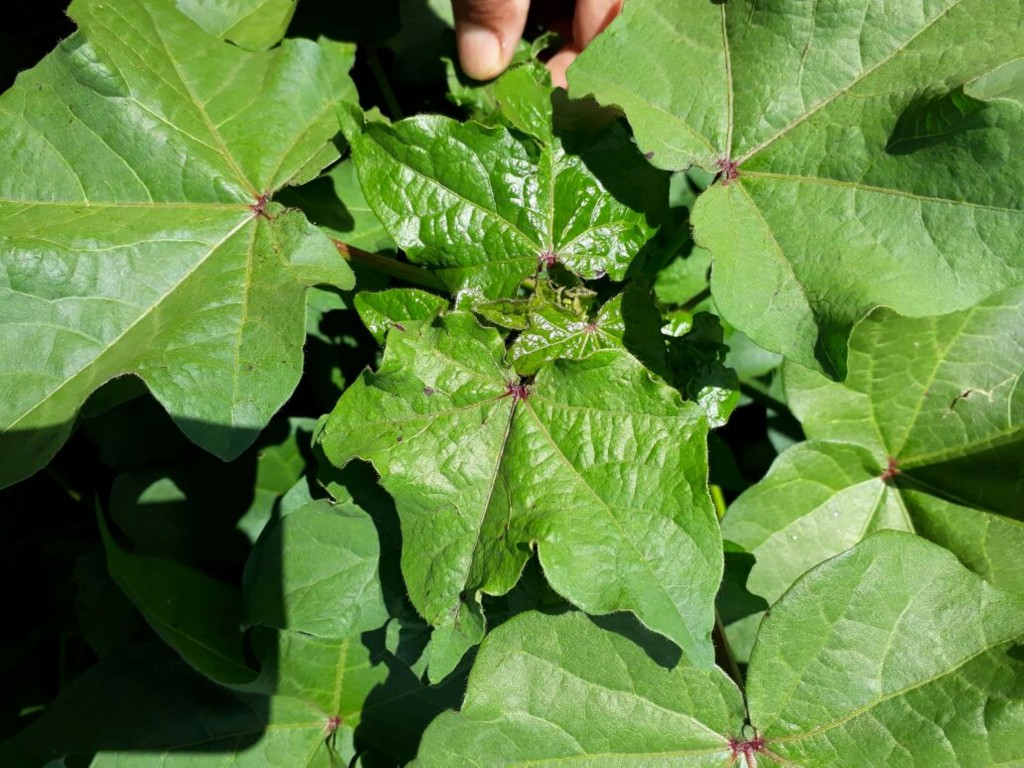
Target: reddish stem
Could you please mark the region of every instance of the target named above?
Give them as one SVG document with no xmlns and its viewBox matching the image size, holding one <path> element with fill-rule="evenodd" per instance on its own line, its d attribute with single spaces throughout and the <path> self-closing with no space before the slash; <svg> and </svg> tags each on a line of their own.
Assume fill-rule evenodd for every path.
<svg viewBox="0 0 1024 768">
<path fill-rule="evenodd" d="M 721 177 L 722 185 L 724 186 L 737 179 L 739 175 L 738 165 L 728 157 L 718 158 L 717 164 L 721 172 Z"/>
<path fill-rule="evenodd" d="M 887 457 L 887 466 L 880 476 L 880 479 L 885 483 L 889 483 L 898 475 L 902 474 L 898 460 L 893 457 Z"/>
</svg>

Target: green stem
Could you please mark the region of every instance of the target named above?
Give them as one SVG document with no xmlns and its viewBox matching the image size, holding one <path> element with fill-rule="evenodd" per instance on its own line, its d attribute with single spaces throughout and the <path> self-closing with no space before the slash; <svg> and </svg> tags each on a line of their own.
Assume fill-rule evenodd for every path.
<svg viewBox="0 0 1024 768">
<path fill-rule="evenodd" d="M 713 633 L 713 639 L 716 655 L 716 663 L 733 679 L 742 694 L 745 689 L 744 680 L 727 638 L 724 626 L 719 613 L 716 607 L 715 612 L 715 621 Z"/>
<path fill-rule="evenodd" d="M 409 283 L 432 290 L 447 292 L 447 287 L 429 270 L 389 257 L 365 251 L 336 239 L 332 240 L 338 251 L 345 260 L 350 262 L 364 265 L 374 270 L 397 278 Z"/>
<path fill-rule="evenodd" d="M 726 513 L 727 507 L 722 489 L 719 485 L 714 484 L 710 484 L 709 489 L 714 508 L 720 522 Z"/>
<path fill-rule="evenodd" d="M 371 45 L 363 46 L 366 55 L 368 64 L 379 88 L 389 112 L 393 120 L 400 120 L 403 116 L 402 110 L 385 74 L 375 47 Z"/>
<path fill-rule="evenodd" d="M 804 440 L 802 427 L 787 405 L 749 383 L 740 382 L 740 391 L 756 403 L 775 412 L 779 420 L 776 426 L 789 436 L 797 440 Z"/>
<path fill-rule="evenodd" d="M 710 286 L 699 293 L 684 304 L 681 308 L 687 312 L 691 312 L 703 302 L 711 297 L 711 294 Z"/>
<path fill-rule="evenodd" d="M 747 396 L 755 402 L 779 413 L 789 413 L 789 409 L 786 404 L 773 397 L 757 387 L 745 382 L 741 382 L 740 387 L 741 393 Z"/>
</svg>

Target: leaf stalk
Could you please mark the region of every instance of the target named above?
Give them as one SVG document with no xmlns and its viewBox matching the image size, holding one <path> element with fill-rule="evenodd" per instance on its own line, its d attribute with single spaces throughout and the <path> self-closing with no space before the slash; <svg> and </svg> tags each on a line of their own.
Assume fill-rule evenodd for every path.
<svg viewBox="0 0 1024 768">
<path fill-rule="evenodd" d="M 447 292 L 447 287 L 430 271 L 412 264 L 379 254 L 369 252 L 339 240 L 331 238 L 341 257 L 349 262 L 363 265 L 374 270 L 397 278 L 409 283 L 432 290 Z"/>
<path fill-rule="evenodd" d="M 715 622 L 713 632 L 713 642 L 715 649 L 717 665 L 725 671 L 736 684 L 740 691 L 745 697 L 745 686 L 743 676 L 730 646 L 720 614 L 716 607 L 715 612 Z"/>
</svg>

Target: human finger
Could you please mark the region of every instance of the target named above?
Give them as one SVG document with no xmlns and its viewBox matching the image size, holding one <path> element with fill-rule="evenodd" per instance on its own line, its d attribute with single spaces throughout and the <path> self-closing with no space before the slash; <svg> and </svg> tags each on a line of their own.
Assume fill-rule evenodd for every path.
<svg viewBox="0 0 1024 768">
<path fill-rule="evenodd" d="M 573 30 L 572 47 L 578 52 L 583 50 L 621 12 L 623 0 L 577 0 L 573 21 Z"/>
<path fill-rule="evenodd" d="M 453 9 L 456 23 L 456 37 L 459 60 L 463 70 L 469 77 L 481 80 L 490 79 L 497 76 L 508 66 L 525 26 L 529 0 L 452 0 Z"/>
<path fill-rule="evenodd" d="M 557 87 L 567 88 L 566 73 L 567 68 L 575 59 L 578 55 L 580 51 L 571 46 L 565 46 L 546 62 L 546 66 L 550 73 L 553 85 Z"/>
</svg>

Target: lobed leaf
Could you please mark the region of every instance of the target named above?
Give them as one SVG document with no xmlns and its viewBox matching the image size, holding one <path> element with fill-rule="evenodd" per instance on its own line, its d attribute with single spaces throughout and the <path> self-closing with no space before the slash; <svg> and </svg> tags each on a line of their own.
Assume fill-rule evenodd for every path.
<svg viewBox="0 0 1024 768">
<path fill-rule="evenodd" d="M 974 86 L 976 79 L 1019 58 L 1024 45 L 1024 5 L 1018 0 L 997 6 L 983 0 L 938 0 L 922 3 L 829 0 L 813 3 L 634 0 L 569 70 L 571 91 L 622 107 L 651 163 L 670 170 L 695 165 L 719 172 L 719 181 L 700 197 L 693 212 L 694 240 L 714 254 L 712 290 L 723 317 L 759 344 L 815 369 L 842 373 L 848 330 L 869 308 L 884 304 L 905 315 L 923 316 L 967 308 L 992 293 L 1024 282 L 1024 174 L 1013 171 L 1024 156 L 1024 104 L 1003 96 L 1002 85 Z"/>
<path fill-rule="evenodd" d="M 713 597 L 721 576 L 720 539 L 706 484 L 706 423 L 697 405 L 682 402 L 675 391 L 652 380 L 640 364 L 624 352 L 607 350 L 578 361 L 562 361 L 543 367 L 531 384 L 522 383 L 503 361 L 505 349 L 497 330 L 482 328 L 470 314 L 456 312 L 429 323 L 391 330 L 381 370 L 365 374 L 347 391 L 317 438 L 329 460 L 340 467 L 357 456 L 372 461 L 396 502 L 404 540 L 402 566 L 412 604 L 435 627 L 430 674 L 442 677 L 483 634 L 480 594 L 502 595 L 514 586 L 534 546 L 553 588 L 582 609 L 599 614 L 630 609 L 648 626 L 672 639 L 700 664 L 709 662 Z"/>
<path fill-rule="evenodd" d="M 523 279 L 536 272 L 548 260 L 556 259 L 581 276 L 591 278 L 606 275 L 621 280 L 632 259 L 654 231 L 642 213 L 617 200 L 583 157 L 566 151 L 562 140 L 551 135 L 549 94 L 545 88 L 539 106 L 536 97 L 515 102 L 523 127 L 541 135 L 539 139 L 525 138 L 501 127 L 488 128 L 476 123 L 460 123 L 442 116 L 418 116 L 391 124 L 376 120 L 363 120 L 359 114 L 343 109 L 340 114 L 343 130 L 351 145 L 362 188 L 374 213 L 413 262 L 434 268 L 451 291 L 467 290 L 490 298 L 513 295 Z M 618 142 L 618 165 L 628 169 L 628 145 Z"/>
<path fill-rule="evenodd" d="M 977 766 L 1019 762 L 1024 751 L 1014 734 L 1020 730 L 1024 698 L 1018 647 L 1024 628 L 1022 596 L 994 588 L 966 570 L 945 550 L 905 533 L 882 532 L 820 566 L 797 582 L 763 621 L 751 660 L 747 685 L 749 716 L 773 753 L 803 766 L 886 766 L 913 763 L 940 766 Z M 950 702 L 955 702 L 956 717 L 950 717 Z"/>
<path fill-rule="evenodd" d="M 757 558 L 749 584 L 752 590 L 773 601 L 808 567 L 846 549 L 871 531 L 884 528 L 917 532 L 948 547 L 968 565 L 1003 587 L 1024 588 L 1015 550 L 1024 544 L 1024 525 L 1020 516 L 1024 495 L 1020 457 L 1024 448 L 1024 326 L 1024 288 L 1013 288 L 965 310 L 931 318 L 905 318 L 885 309 L 876 310 L 856 326 L 851 337 L 847 380 L 841 384 L 797 366 L 785 368 L 787 398 L 811 440 L 780 455 L 767 477 L 734 502 L 723 522 L 723 535 L 750 550 Z"/>
<path fill-rule="evenodd" d="M 965 766 L 1013 764 L 1024 758 L 1017 733 L 1024 718 L 1024 687 L 1018 649 L 1024 630 L 1024 597 L 993 588 L 958 564 L 948 552 L 916 537 L 885 531 L 809 572 L 773 607 L 764 622 L 750 663 L 746 701 L 721 669 L 703 670 L 667 655 L 650 638 L 621 623 L 597 622 L 580 614 L 553 616 L 525 614 L 496 629 L 482 644 L 461 711 L 443 714 L 427 729 L 416 766 L 478 765 L 483 755 L 488 765 L 519 766 L 572 761 L 597 766 L 704 766 L 745 765 L 860 768 L 910 765 Z"/>
<path fill-rule="evenodd" d="M 139 376 L 192 440 L 226 460 L 241 453 L 293 390 L 300 376 L 305 291 L 316 282 L 351 288 L 353 277 L 328 240 L 301 216 L 266 201 L 282 186 L 308 179 L 338 155 L 329 141 L 336 133 L 333 104 L 355 93 L 345 73 L 353 59 L 350 46 L 290 40 L 269 53 L 250 53 L 206 35 L 168 0 L 131 0 L 122 3 L 76 0 L 69 11 L 81 28 L 0 98 L 0 295 L 5 311 L 0 323 L 0 375 L 4 397 L 0 399 L 0 485 L 21 479 L 45 464 L 69 434 L 76 411 L 90 393 L 109 379 L 129 373 Z"/>
</svg>

